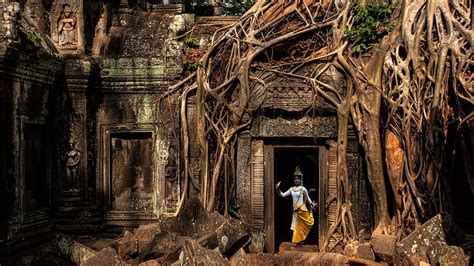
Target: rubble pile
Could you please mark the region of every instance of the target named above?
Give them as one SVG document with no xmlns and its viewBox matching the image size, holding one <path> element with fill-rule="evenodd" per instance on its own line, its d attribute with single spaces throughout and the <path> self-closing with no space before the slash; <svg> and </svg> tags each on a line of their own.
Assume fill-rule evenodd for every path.
<svg viewBox="0 0 474 266">
<path fill-rule="evenodd" d="M 346 244 L 343 254 L 319 252 L 318 246 L 308 245 L 298 247 L 291 243 L 281 243 L 278 255 L 259 252 L 252 252 L 249 231 L 242 222 L 224 217 L 218 213 L 207 213 L 197 199 L 189 200 L 177 217 L 166 218 L 156 223 L 143 225 L 134 230 L 124 230 L 121 236 L 93 249 L 65 235 L 58 234 L 55 239 L 28 256 L 23 256 L 16 265 L 34 265 L 38 264 L 59 265 L 137 265 L 144 266 L 167 265 L 291 265 L 299 264 L 308 265 L 316 264 L 341 265 L 381 265 L 378 261 L 384 260 L 397 265 L 468 265 L 468 257 L 460 247 L 449 245 L 462 243 L 464 237 L 447 216 L 437 215 L 402 240 L 395 242 L 391 236 L 383 236 L 373 237 L 371 242 L 361 243 L 354 241 Z"/>
</svg>

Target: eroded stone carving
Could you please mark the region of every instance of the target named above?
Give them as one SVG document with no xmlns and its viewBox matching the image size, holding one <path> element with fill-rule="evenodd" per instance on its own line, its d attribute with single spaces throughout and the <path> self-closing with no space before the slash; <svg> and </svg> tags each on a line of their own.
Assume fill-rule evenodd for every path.
<svg viewBox="0 0 474 266">
<path fill-rule="evenodd" d="M 168 163 L 165 169 L 166 169 L 165 176 L 167 181 L 175 181 L 177 178 L 177 171 L 176 156 L 176 152 L 174 146 L 170 146 L 169 148 L 169 152 Z"/>
<path fill-rule="evenodd" d="M 74 139 L 70 137 L 69 142 L 69 149 L 65 155 L 65 164 L 66 172 L 65 181 L 63 189 L 69 191 L 77 191 L 79 188 L 79 178 L 80 174 L 79 173 L 80 169 L 81 153 L 77 146 L 77 145 Z"/>
<path fill-rule="evenodd" d="M 315 137 L 335 137 L 337 130 L 337 122 L 335 116 L 327 117 L 320 117 L 312 118 L 306 116 L 297 120 L 288 120 L 280 117 L 275 119 L 264 117 L 259 118 L 255 125 L 251 130 L 251 135 L 257 136 L 274 137 L 290 137 L 294 136 Z"/>
<path fill-rule="evenodd" d="M 67 46 L 76 45 L 77 41 L 77 33 L 76 26 L 77 20 L 74 13 L 69 4 L 63 4 L 61 13 L 58 22 L 58 42 L 60 46 Z"/>
<path fill-rule="evenodd" d="M 178 173 L 176 149 L 173 145 L 170 145 L 168 149 L 168 160 L 167 164 L 165 168 L 166 188 L 166 207 L 169 212 L 175 210 L 178 199 L 178 187 L 177 183 Z"/>
<path fill-rule="evenodd" d="M 3 15 L 3 26 L 5 33 L 5 37 L 4 37 L 9 43 L 18 41 L 19 39 L 18 34 L 19 20 L 20 4 L 16 2 L 14 2 L 9 4 L 3 9 L 5 9 Z"/>
</svg>

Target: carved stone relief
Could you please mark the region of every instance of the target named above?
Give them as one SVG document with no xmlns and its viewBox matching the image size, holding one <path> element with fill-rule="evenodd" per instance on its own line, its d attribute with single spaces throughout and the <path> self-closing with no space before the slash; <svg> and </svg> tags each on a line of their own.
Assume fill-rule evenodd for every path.
<svg viewBox="0 0 474 266">
<path fill-rule="evenodd" d="M 78 191 L 80 184 L 80 172 L 81 152 L 78 147 L 77 142 L 71 137 L 69 140 L 69 149 L 65 154 L 63 159 L 65 164 L 65 177 L 63 186 L 63 190 L 72 191 Z"/>
<path fill-rule="evenodd" d="M 171 212 L 175 210 L 177 205 L 177 202 L 179 198 L 178 191 L 178 179 L 179 177 L 177 159 L 177 150 L 174 145 L 170 145 L 168 149 L 168 160 L 167 164 L 165 168 L 166 190 L 166 210 Z"/>
<path fill-rule="evenodd" d="M 75 14 L 72 10 L 70 4 L 64 4 L 63 6 L 58 20 L 57 27 L 58 42 L 60 46 L 75 46 L 77 43 L 77 29 L 76 25 L 77 21 Z"/>
<path fill-rule="evenodd" d="M 83 40 L 82 25 L 83 22 L 82 17 L 82 1 L 74 0 L 75 1 L 59 0 L 54 2 L 50 15 L 51 38 L 61 53 L 74 53 L 83 51 L 82 45 L 83 47 L 82 38 Z"/>
<path fill-rule="evenodd" d="M 320 117 L 312 118 L 306 116 L 300 119 L 294 120 L 285 119 L 280 117 L 274 119 L 262 116 L 257 119 L 251 130 L 251 136 L 270 137 L 293 137 L 297 136 L 302 137 L 335 137 L 337 130 L 337 122 L 335 117 Z"/>
<path fill-rule="evenodd" d="M 299 83 L 295 82 L 275 82 L 270 86 L 266 95 L 265 101 L 263 103 L 263 107 L 280 108 L 289 111 L 300 111 L 306 108 L 311 107 L 314 97 L 314 93 L 311 88 L 311 87 L 306 84 Z"/>
</svg>

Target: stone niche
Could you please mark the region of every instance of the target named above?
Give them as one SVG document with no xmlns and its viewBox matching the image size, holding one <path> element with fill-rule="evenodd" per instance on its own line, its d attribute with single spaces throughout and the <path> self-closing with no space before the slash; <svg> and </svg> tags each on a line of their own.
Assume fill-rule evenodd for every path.
<svg viewBox="0 0 474 266">
<path fill-rule="evenodd" d="M 102 179 L 104 186 L 104 193 L 106 210 L 106 219 L 112 223 L 134 223 L 144 219 L 149 220 L 158 218 L 162 214 L 164 203 L 164 191 L 165 183 L 164 176 L 166 161 L 163 155 L 158 152 L 166 147 L 153 124 L 141 123 L 130 125 L 106 125 L 102 126 L 103 137 L 101 141 L 103 149 L 102 166 L 103 172 Z"/>
<path fill-rule="evenodd" d="M 110 158 L 111 198 L 112 203 L 111 208 L 112 211 L 149 212 L 154 208 L 152 203 L 154 188 L 156 185 L 153 168 L 154 168 L 152 155 L 153 153 L 153 136 L 152 132 L 137 132 L 129 131 L 127 132 L 116 132 L 110 134 L 110 148 L 109 146 Z"/>
</svg>

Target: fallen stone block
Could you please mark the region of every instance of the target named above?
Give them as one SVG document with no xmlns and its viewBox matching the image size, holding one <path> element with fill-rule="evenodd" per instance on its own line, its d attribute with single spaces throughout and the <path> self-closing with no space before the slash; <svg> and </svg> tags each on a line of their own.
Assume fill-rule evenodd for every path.
<svg viewBox="0 0 474 266">
<path fill-rule="evenodd" d="M 357 241 L 353 241 L 345 245 L 344 252 L 344 254 L 350 257 L 355 257 L 375 261 L 375 256 L 374 252 L 370 243 L 364 243 L 362 244 Z"/>
<path fill-rule="evenodd" d="M 248 255 L 246 253 L 243 248 L 240 248 L 238 251 L 233 254 L 233 255 L 229 260 L 231 266 L 239 266 L 248 265 L 250 264 L 250 260 Z"/>
<path fill-rule="evenodd" d="M 370 243 L 375 254 L 376 254 L 383 257 L 388 257 L 389 259 L 393 259 L 395 252 L 395 248 L 397 240 L 396 236 L 391 235 L 373 234 Z"/>
<path fill-rule="evenodd" d="M 226 260 L 218 251 L 205 248 L 200 245 L 193 240 L 187 239 L 184 243 L 182 247 L 182 255 L 180 259 L 182 265 L 230 265 L 229 261 Z"/>
<path fill-rule="evenodd" d="M 158 261 L 154 260 L 147 260 L 147 261 L 140 263 L 139 266 L 160 266 L 160 263 Z"/>
<path fill-rule="evenodd" d="M 279 265 L 279 256 L 278 254 L 258 253 L 260 254 L 249 253 L 251 254 L 247 254 L 249 262 L 247 265 L 256 266 L 262 266 L 260 265 L 268 266 Z"/>
<path fill-rule="evenodd" d="M 463 236 L 452 222 L 449 216 L 438 214 L 419 227 L 419 228 L 403 239 L 396 245 L 396 254 L 395 263 L 401 263 L 418 264 L 422 261 L 437 264 L 443 256 L 444 260 L 449 260 L 449 256 L 444 256 L 449 253 L 453 257 L 453 261 L 457 261 L 462 262 L 466 256 L 463 251 L 459 248 L 448 246 L 447 241 L 459 241 Z"/>
<path fill-rule="evenodd" d="M 128 257 L 132 257 L 134 255 L 138 252 L 138 242 L 134 235 L 130 232 L 127 230 L 125 230 L 123 237 L 115 241 L 112 245 L 112 246 L 117 252 L 120 257 L 124 259 Z"/>
<path fill-rule="evenodd" d="M 140 251 L 140 257 L 142 261 L 149 260 L 158 260 L 158 262 L 163 263 L 166 261 L 170 262 L 177 261 L 179 253 L 184 242 L 187 238 L 179 235 L 173 232 L 165 232 L 157 235 L 154 238 L 147 246 Z"/>
<path fill-rule="evenodd" d="M 349 261 L 347 257 L 343 255 L 334 253 L 313 253 L 293 251 L 289 251 L 282 253 L 279 257 L 279 264 L 290 265 L 326 265 L 324 264 L 331 265 L 349 265 Z"/>
<path fill-rule="evenodd" d="M 104 266 L 117 266 L 115 265 L 122 266 L 127 265 L 127 263 L 120 258 L 115 250 L 111 247 L 106 247 L 84 262 L 79 265 L 84 266 L 95 266 L 99 265 Z"/>
<path fill-rule="evenodd" d="M 465 255 L 465 254 L 462 248 L 454 246 L 448 246 L 445 242 L 437 241 L 433 246 L 429 248 L 427 252 L 429 261 L 432 265 L 468 265 L 469 260 L 469 256 Z"/>
<path fill-rule="evenodd" d="M 139 251 L 143 249 L 145 247 L 154 239 L 155 235 L 161 234 L 161 230 L 160 223 L 151 223 L 153 224 L 140 225 L 135 231 L 134 237 L 135 237 L 138 243 L 138 249 Z"/>
<path fill-rule="evenodd" d="M 278 260 L 276 264 L 281 265 L 369 265 L 371 266 L 382 265 L 382 264 L 372 261 L 359 258 L 351 258 L 347 256 L 341 254 L 333 253 L 313 253 L 307 252 L 289 251 L 279 255 Z"/>
<path fill-rule="evenodd" d="M 214 248 L 215 246 L 214 242 L 216 241 L 220 252 L 228 257 L 232 256 L 235 252 L 245 245 L 249 239 L 248 233 L 246 231 L 243 225 L 240 221 L 232 219 L 227 219 L 218 213 L 216 212 L 210 215 L 210 220 L 217 220 L 222 223 L 215 229 L 211 229 L 211 233 L 207 239 L 210 248 Z"/>
<path fill-rule="evenodd" d="M 59 250 L 66 259 L 73 263 L 80 264 L 86 261 L 98 253 L 90 248 L 76 241 L 69 237 L 59 233 L 53 241 L 53 243 L 57 246 Z"/>
</svg>

